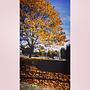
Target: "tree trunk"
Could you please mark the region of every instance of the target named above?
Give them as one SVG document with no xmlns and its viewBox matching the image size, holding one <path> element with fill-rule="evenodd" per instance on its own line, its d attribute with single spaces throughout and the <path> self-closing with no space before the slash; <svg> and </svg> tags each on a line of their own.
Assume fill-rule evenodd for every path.
<svg viewBox="0 0 90 90">
<path fill-rule="evenodd" d="M 29 53 L 29 57 L 30 59 L 34 51 L 34 45 L 30 45 Z"/>
<path fill-rule="evenodd" d="M 27 41 L 29 46 L 29 57 L 30 59 L 34 51 L 34 47 L 33 42 L 31 45 L 29 38 L 30 37 L 27 37 Z"/>
</svg>

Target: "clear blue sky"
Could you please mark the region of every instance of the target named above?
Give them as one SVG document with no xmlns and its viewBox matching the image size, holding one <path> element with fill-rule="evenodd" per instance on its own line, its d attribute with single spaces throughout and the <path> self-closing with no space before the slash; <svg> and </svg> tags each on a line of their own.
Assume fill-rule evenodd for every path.
<svg viewBox="0 0 90 90">
<path fill-rule="evenodd" d="M 55 9 L 60 13 L 60 17 L 62 21 L 63 24 L 62 27 L 64 30 L 64 31 L 66 34 L 67 39 L 70 39 L 70 0 L 50 0 L 53 6 L 55 6 Z"/>
</svg>

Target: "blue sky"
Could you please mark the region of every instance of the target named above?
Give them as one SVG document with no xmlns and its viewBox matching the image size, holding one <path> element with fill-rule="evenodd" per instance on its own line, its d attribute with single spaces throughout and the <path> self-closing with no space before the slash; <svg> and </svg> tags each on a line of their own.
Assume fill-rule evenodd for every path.
<svg viewBox="0 0 90 90">
<path fill-rule="evenodd" d="M 70 0 L 50 0 L 53 6 L 55 6 L 55 10 L 56 9 L 59 14 L 60 12 L 60 17 L 62 21 L 63 25 L 62 26 L 63 29 L 66 34 L 67 39 L 70 39 Z"/>
</svg>

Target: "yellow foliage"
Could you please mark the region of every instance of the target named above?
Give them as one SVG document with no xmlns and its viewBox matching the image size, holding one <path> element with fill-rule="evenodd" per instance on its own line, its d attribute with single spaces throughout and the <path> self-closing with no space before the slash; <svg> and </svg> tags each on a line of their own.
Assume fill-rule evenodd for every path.
<svg viewBox="0 0 90 90">
<path fill-rule="evenodd" d="M 43 43 L 46 44 L 44 43 L 48 42 L 48 44 L 53 44 L 54 39 L 57 39 L 57 43 L 55 44 L 62 45 L 65 41 L 66 37 L 63 35 L 61 35 L 57 32 L 62 32 L 61 25 L 62 24 L 60 18 L 59 19 L 59 14 L 53 7 L 51 3 L 46 0 L 20 0 L 20 4 L 22 5 L 26 5 L 27 6 L 31 9 L 33 9 L 27 13 L 26 12 L 25 13 L 21 7 L 20 9 L 20 15 L 22 16 L 26 16 L 27 18 L 28 19 L 24 22 L 27 28 L 28 26 L 29 28 L 33 33 L 34 31 L 36 35 L 39 36 L 39 40 Z M 38 13 L 41 14 L 41 15 L 37 17 L 38 16 L 34 16 Z M 45 20 L 43 17 L 43 16 L 47 15 L 45 16 L 47 16 Z M 51 31 L 48 30 L 50 29 Z"/>
</svg>

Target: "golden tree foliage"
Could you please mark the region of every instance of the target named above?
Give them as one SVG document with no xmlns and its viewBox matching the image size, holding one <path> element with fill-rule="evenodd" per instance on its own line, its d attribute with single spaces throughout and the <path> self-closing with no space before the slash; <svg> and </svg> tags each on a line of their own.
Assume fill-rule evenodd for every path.
<svg viewBox="0 0 90 90">
<path fill-rule="evenodd" d="M 66 39 L 65 33 L 62 32 L 63 29 L 61 27 L 62 23 L 60 19 L 59 14 L 54 8 L 51 3 L 47 0 L 20 0 L 20 18 L 22 19 L 23 16 L 25 16 L 25 18 L 23 22 L 21 21 L 20 21 L 22 26 L 24 26 L 23 30 L 27 30 L 28 29 L 35 34 L 32 36 L 34 37 L 38 36 L 39 41 L 44 44 L 50 44 L 48 45 L 54 44 L 59 45 L 63 45 Z"/>
</svg>

